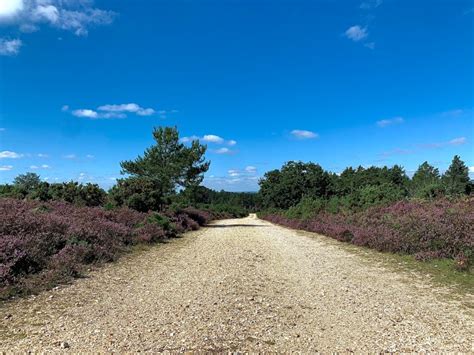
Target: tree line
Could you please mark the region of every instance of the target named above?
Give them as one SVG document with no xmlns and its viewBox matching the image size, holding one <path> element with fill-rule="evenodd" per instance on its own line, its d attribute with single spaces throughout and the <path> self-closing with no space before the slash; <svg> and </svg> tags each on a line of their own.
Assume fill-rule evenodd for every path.
<svg viewBox="0 0 474 355">
<path fill-rule="evenodd" d="M 221 212 L 230 212 L 235 215 L 243 215 L 255 205 L 255 194 L 245 193 L 217 192 L 199 185 L 203 182 L 204 173 L 210 168 L 210 162 L 205 159 L 206 146 L 195 140 L 188 146 L 179 141 L 179 133 L 176 127 L 157 127 L 152 132 L 155 143 L 135 159 L 120 162 L 122 177 L 107 193 L 99 185 L 90 183 L 82 184 L 73 181 L 61 183 L 49 183 L 41 180 L 38 174 L 29 172 L 18 176 L 14 179 L 13 184 L 0 185 L 0 196 L 46 201 L 53 200 L 61 200 L 83 206 L 104 206 L 108 208 L 112 208 L 125 206 L 141 212 L 154 211 L 161 211 L 174 207 L 184 207 L 189 206 L 213 208 Z"/>
<path fill-rule="evenodd" d="M 306 203 L 316 209 L 323 208 L 334 213 L 342 211 L 358 211 L 371 206 L 384 204 L 408 198 L 432 199 L 444 196 L 450 196 L 455 197 L 469 194 L 474 191 L 474 183 L 470 181 L 468 168 L 464 162 L 456 155 L 445 173 L 441 175 L 438 169 L 425 162 L 420 165 L 410 180 L 404 169 L 398 165 L 391 167 L 369 167 L 347 168 L 339 174 L 332 173 L 323 169 L 319 164 L 290 161 L 285 164 L 281 168 L 267 172 L 260 181 L 260 200 L 262 208 L 287 209 L 300 203 Z"/>
</svg>

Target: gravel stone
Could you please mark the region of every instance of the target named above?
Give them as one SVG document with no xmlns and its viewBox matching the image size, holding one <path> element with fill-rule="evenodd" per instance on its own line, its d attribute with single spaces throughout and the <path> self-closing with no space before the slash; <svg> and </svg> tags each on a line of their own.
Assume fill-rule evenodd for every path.
<svg viewBox="0 0 474 355">
<path fill-rule="evenodd" d="M 334 240 L 313 234 L 297 232 L 259 220 L 254 215 L 247 218 L 221 221 L 168 243 L 156 245 L 128 255 L 116 262 L 90 272 L 86 278 L 76 280 L 72 285 L 62 286 L 34 297 L 14 300 L 0 304 L 0 352 L 186 352 L 190 351 L 245 352 L 414 352 L 473 352 L 474 313 L 460 302 L 446 297 L 418 275 L 397 272 L 366 260 Z"/>
</svg>

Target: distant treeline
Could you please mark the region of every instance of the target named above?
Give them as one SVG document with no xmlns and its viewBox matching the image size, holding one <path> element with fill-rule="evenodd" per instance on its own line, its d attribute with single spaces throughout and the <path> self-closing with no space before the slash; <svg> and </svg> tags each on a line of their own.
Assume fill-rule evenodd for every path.
<svg viewBox="0 0 474 355">
<path fill-rule="evenodd" d="M 340 175 L 326 171 L 319 164 L 289 161 L 280 169 L 267 172 L 260 182 L 260 200 L 263 208 L 289 209 L 299 204 L 307 205 L 306 208 L 311 211 L 324 209 L 332 213 L 356 211 L 360 211 L 372 206 L 383 205 L 408 198 L 433 199 L 445 196 L 455 197 L 469 194 L 474 191 L 474 183 L 470 181 L 468 168 L 459 156 L 454 156 L 451 164 L 445 174 L 440 174 L 438 169 L 425 162 L 421 164 L 410 180 L 404 169 L 398 165 L 391 167 L 370 167 L 346 168 Z"/>
<path fill-rule="evenodd" d="M 263 207 L 259 213 L 261 218 L 292 228 L 301 229 L 322 234 L 346 242 L 383 251 L 413 255 L 418 260 L 424 261 L 437 258 L 445 258 L 459 270 L 467 271 L 474 262 L 474 199 L 467 195 L 474 194 L 474 184 L 469 179 L 469 170 L 459 156 L 455 156 L 448 170 L 442 176 L 437 169 L 425 162 L 421 165 L 410 180 L 401 166 L 396 165 L 392 167 L 347 168 L 339 175 L 326 171 L 318 165 L 312 163 L 290 162 L 284 165 L 281 169 L 268 172 L 260 182 L 260 199 Z"/>
<path fill-rule="evenodd" d="M 80 206 L 93 207 L 102 206 L 108 209 L 127 207 L 141 212 L 156 211 L 165 211 L 193 206 L 224 213 L 234 216 L 244 216 L 255 209 L 257 196 L 253 193 L 235 193 L 222 191 L 218 192 L 201 186 L 203 175 L 208 169 L 211 164 L 203 158 L 207 147 L 197 140 L 193 141 L 189 147 L 180 142 L 178 130 L 174 127 L 159 127 L 152 132 L 156 143 L 145 150 L 144 154 L 133 160 L 120 162 L 120 166 L 125 177 L 121 179 L 107 192 L 98 185 L 90 183 L 83 184 L 73 181 L 61 183 L 49 183 L 41 180 L 40 176 L 31 172 L 19 175 L 14 179 L 13 184 L 0 185 L 0 197 L 7 197 L 43 201 L 64 201 Z"/>
</svg>

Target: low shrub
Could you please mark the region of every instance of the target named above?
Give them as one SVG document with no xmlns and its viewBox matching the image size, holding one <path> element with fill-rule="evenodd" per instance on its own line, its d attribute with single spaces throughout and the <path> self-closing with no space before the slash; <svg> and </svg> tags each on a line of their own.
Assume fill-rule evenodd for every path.
<svg viewBox="0 0 474 355">
<path fill-rule="evenodd" d="M 82 207 L 62 201 L 45 202 L 7 198 L 0 198 L 0 299 L 15 293 L 23 293 L 34 292 L 69 280 L 79 275 L 86 264 L 98 264 L 115 260 L 131 246 L 140 243 L 152 243 L 162 241 L 189 230 L 194 230 L 220 216 L 192 208 L 159 213 L 153 212 L 143 213 L 128 208 L 106 209 L 99 207 Z"/>
<path fill-rule="evenodd" d="M 283 212 L 261 213 L 261 217 L 272 222 L 290 227 L 323 234 L 338 240 L 383 251 L 415 255 L 417 260 L 429 260 L 435 258 L 454 258 L 458 269 L 467 269 L 474 262 L 474 198 L 468 198 L 451 201 L 447 199 L 429 201 L 403 200 L 384 207 L 380 206 L 356 213 L 344 214 L 333 214 L 322 211 L 307 220 L 295 218 L 288 218 L 287 213 Z"/>
</svg>

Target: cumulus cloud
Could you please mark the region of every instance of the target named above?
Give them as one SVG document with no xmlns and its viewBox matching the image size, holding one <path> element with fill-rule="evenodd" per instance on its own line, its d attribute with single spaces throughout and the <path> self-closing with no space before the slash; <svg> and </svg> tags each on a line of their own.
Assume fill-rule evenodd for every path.
<svg viewBox="0 0 474 355">
<path fill-rule="evenodd" d="M 23 0 L 2 0 L 0 3 L 0 21 L 5 21 L 17 15 L 24 8 L 24 4 Z"/>
<path fill-rule="evenodd" d="M 13 169 L 13 166 L 11 165 L 3 165 L 1 166 L 0 167 L 0 171 L 9 171 Z"/>
<path fill-rule="evenodd" d="M 312 139 L 317 138 L 320 136 L 316 133 L 308 130 L 304 130 L 296 129 L 290 132 L 292 136 L 298 139 Z"/>
<path fill-rule="evenodd" d="M 155 109 L 149 108 L 144 108 L 134 103 L 128 103 L 130 104 L 109 105 L 105 105 L 99 106 L 96 110 L 90 109 L 76 109 L 71 112 L 74 116 L 83 118 L 98 119 L 103 119 L 126 118 L 127 114 L 132 113 L 141 116 L 150 116 L 156 113 Z M 69 106 L 65 105 L 61 110 L 66 113 L 69 109 Z"/>
<path fill-rule="evenodd" d="M 93 0 L 2 0 L 0 4 L 0 22 L 5 22 L 11 24 L 17 25 L 20 30 L 24 32 L 33 32 L 38 30 L 43 25 L 47 25 L 56 29 L 70 31 L 79 36 L 86 36 L 91 28 L 97 26 L 108 25 L 113 22 L 117 14 L 112 11 L 106 11 L 93 7 Z"/>
<path fill-rule="evenodd" d="M 18 54 L 22 45 L 22 41 L 19 39 L 14 39 L 10 40 L 5 38 L 0 38 L 0 55 L 5 56 L 14 56 Z"/>
<path fill-rule="evenodd" d="M 362 27 L 358 25 L 356 25 L 348 28 L 344 33 L 347 38 L 350 39 L 355 42 L 358 42 L 368 37 L 368 32 L 366 27 Z"/>
<path fill-rule="evenodd" d="M 135 103 L 130 103 L 126 104 L 121 104 L 105 105 L 98 107 L 98 111 L 103 111 L 111 113 L 116 113 L 120 114 L 127 113 L 134 113 L 141 116 L 149 116 L 155 114 L 155 110 L 151 108 L 144 108 Z"/>
<path fill-rule="evenodd" d="M 0 151 L 0 159 L 17 159 L 23 157 L 23 154 L 21 154 L 11 151 Z"/>
<path fill-rule="evenodd" d="M 469 173 L 474 173 L 474 166 L 470 166 L 469 169 Z"/>
<path fill-rule="evenodd" d="M 221 144 L 225 141 L 224 140 L 223 138 L 216 135 L 210 134 L 208 135 L 204 135 L 202 139 L 204 142 L 208 142 L 212 143 Z"/>
<path fill-rule="evenodd" d="M 193 141 L 194 140 L 200 140 L 207 143 L 218 144 L 225 144 L 229 146 L 235 146 L 237 143 L 237 141 L 230 139 L 232 140 L 226 140 L 223 138 L 217 135 L 211 134 L 207 134 L 201 137 L 195 135 L 184 137 L 183 137 L 179 140 L 183 143 L 188 143 Z"/>
<path fill-rule="evenodd" d="M 95 111 L 90 109 L 77 109 L 72 112 L 73 115 L 77 117 L 81 117 L 94 119 L 99 118 L 99 114 Z"/>
<path fill-rule="evenodd" d="M 393 118 L 380 120 L 376 122 L 377 126 L 381 127 L 382 128 L 392 125 L 395 125 L 404 123 L 404 119 L 401 117 L 395 117 Z"/>
</svg>

